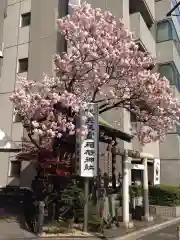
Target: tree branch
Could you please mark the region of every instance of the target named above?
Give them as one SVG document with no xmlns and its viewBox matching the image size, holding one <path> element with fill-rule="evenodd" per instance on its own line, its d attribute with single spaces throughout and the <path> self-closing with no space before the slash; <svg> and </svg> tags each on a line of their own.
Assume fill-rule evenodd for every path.
<svg viewBox="0 0 180 240">
<path fill-rule="evenodd" d="M 121 101 L 120 101 L 115 104 L 105 108 L 99 111 L 100 114 L 107 111 L 117 107 L 123 102 Z"/>
<path fill-rule="evenodd" d="M 93 94 L 92 101 L 93 103 L 96 97 L 96 95 L 98 92 L 99 91 L 97 87 Z"/>
<path fill-rule="evenodd" d="M 101 103 L 105 101 L 108 101 L 113 99 L 115 98 L 111 98 L 107 99 L 102 99 L 94 101 L 92 102 L 95 103 Z M 107 106 L 107 105 L 106 104 L 106 106 Z M 101 106 L 100 105 L 100 107 L 101 107 Z"/>
<path fill-rule="evenodd" d="M 132 99 L 126 99 L 124 100 L 118 101 L 118 102 L 103 109 L 99 111 L 100 114 L 107 111 L 117 107 L 123 103 L 127 102 L 125 101 L 129 101 Z M 103 108 L 103 105 L 102 106 Z"/>
<path fill-rule="evenodd" d="M 39 149 L 40 149 L 40 147 L 37 142 L 33 139 L 30 133 L 28 133 L 28 136 L 31 142 Z"/>
</svg>

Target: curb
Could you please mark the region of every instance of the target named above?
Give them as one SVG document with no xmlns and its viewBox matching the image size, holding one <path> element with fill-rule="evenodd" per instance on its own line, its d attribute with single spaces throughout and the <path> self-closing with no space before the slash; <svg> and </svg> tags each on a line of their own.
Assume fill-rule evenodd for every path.
<svg viewBox="0 0 180 240">
<path fill-rule="evenodd" d="M 81 239 L 84 240 L 86 239 L 93 240 L 108 239 L 104 236 L 100 236 L 95 234 L 96 235 L 92 235 L 82 236 L 84 235 L 78 236 L 73 235 L 75 236 L 46 236 L 36 235 L 36 238 L 34 238 L 31 240 L 36 240 L 37 238 L 40 239 L 45 239 L 43 240 L 48 239 L 59 240 L 63 239 L 62 240 L 70 239 L 68 240 L 77 240 Z"/>
<path fill-rule="evenodd" d="M 69 240 L 74 239 L 72 240 L 77 239 L 91 239 L 95 240 L 95 239 L 97 240 L 102 238 L 98 238 L 95 236 L 86 236 L 88 237 L 84 236 L 86 237 L 82 236 L 36 236 L 35 238 L 31 238 L 34 240 L 39 239 L 37 240 L 42 239 L 47 239 L 45 240 L 49 239 L 47 240 L 52 239 L 54 240 L 59 239 L 57 240 L 63 239 L 61 240 L 67 239 L 71 239 Z"/>
<path fill-rule="evenodd" d="M 175 224 L 180 221 L 180 217 L 177 217 L 179 218 L 174 219 L 158 224 L 157 224 L 153 226 L 142 229 L 131 233 L 124 236 L 118 237 L 113 238 L 113 240 L 131 240 L 135 239 L 134 240 L 140 237 L 142 237 L 149 234 L 150 233 L 152 233 L 164 228 L 165 228 L 174 224 Z M 134 237 L 136 238 L 133 238 Z"/>
</svg>

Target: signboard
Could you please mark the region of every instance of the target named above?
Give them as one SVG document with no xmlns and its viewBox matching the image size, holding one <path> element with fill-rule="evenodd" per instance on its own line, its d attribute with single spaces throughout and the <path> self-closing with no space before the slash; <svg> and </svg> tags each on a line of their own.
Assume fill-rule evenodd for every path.
<svg viewBox="0 0 180 240">
<path fill-rule="evenodd" d="M 130 169 L 140 170 L 144 170 L 144 165 L 142 164 L 130 164 Z"/>
<path fill-rule="evenodd" d="M 99 134 L 98 127 L 99 129 L 98 118 L 98 105 L 93 103 L 89 103 L 88 105 L 87 103 L 87 109 L 81 109 L 80 111 L 80 115 L 79 124 L 80 130 L 83 130 L 83 125 L 87 126 L 87 132 L 88 132 L 87 136 L 81 136 L 77 138 L 77 148 L 76 153 L 78 154 L 79 162 L 79 172 L 80 176 L 85 177 L 93 177 L 97 176 L 97 172 L 98 166 L 97 167 L 98 155 L 98 142 Z"/>
<path fill-rule="evenodd" d="M 153 178 L 153 184 L 156 185 L 160 184 L 160 159 L 154 159 L 153 168 L 154 172 L 153 176 L 154 180 Z"/>
</svg>

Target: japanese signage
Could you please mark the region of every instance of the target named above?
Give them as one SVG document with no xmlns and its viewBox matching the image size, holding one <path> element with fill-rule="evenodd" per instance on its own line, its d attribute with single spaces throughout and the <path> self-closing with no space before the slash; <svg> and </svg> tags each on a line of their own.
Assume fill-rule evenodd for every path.
<svg viewBox="0 0 180 240">
<path fill-rule="evenodd" d="M 153 180 L 154 185 L 156 185 L 160 184 L 160 159 L 154 159 L 153 168 L 154 166 L 154 182 Z"/>
<path fill-rule="evenodd" d="M 78 151 L 75 152 L 78 153 L 79 161 L 79 172 L 80 176 L 85 177 L 92 177 L 97 176 L 97 172 L 98 150 L 98 138 L 99 134 L 98 127 L 99 129 L 98 120 L 98 105 L 93 103 L 87 105 L 87 109 L 81 109 L 80 114 L 80 130 L 83 130 L 83 126 L 86 126 L 87 130 L 87 135 L 79 137 L 77 140 L 77 145 Z"/>
</svg>

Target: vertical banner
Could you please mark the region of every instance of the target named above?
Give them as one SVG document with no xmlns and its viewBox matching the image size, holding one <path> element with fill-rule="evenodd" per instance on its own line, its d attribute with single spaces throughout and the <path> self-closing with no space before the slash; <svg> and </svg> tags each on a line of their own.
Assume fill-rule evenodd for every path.
<svg viewBox="0 0 180 240">
<path fill-rule="evenodd" d="M 76 143 L 76 153 L 79 160 L 79 175 L 83 177 L 93 177 L 97 176 L 98 166 L 98 154 L 99 134 L 98 113 L 98 105 L 93 103 L 89 103 L 88 105 L 87 103 L 87 109 L 81 109 L 80 112 L 79 125 L 80 131 L 84 131 L 83 126 L 87 126 L 87 134 L 88 135 L 84 136 L 77 137 Z"/>
<path fill-rule="evenodd" d="M 153 167 L 154 169 L 154 177 L 153 175 L 154 179 L 153 184 L 156 185 L 160 184 L 160 159 L 154 159 Z"/>
</svg>

